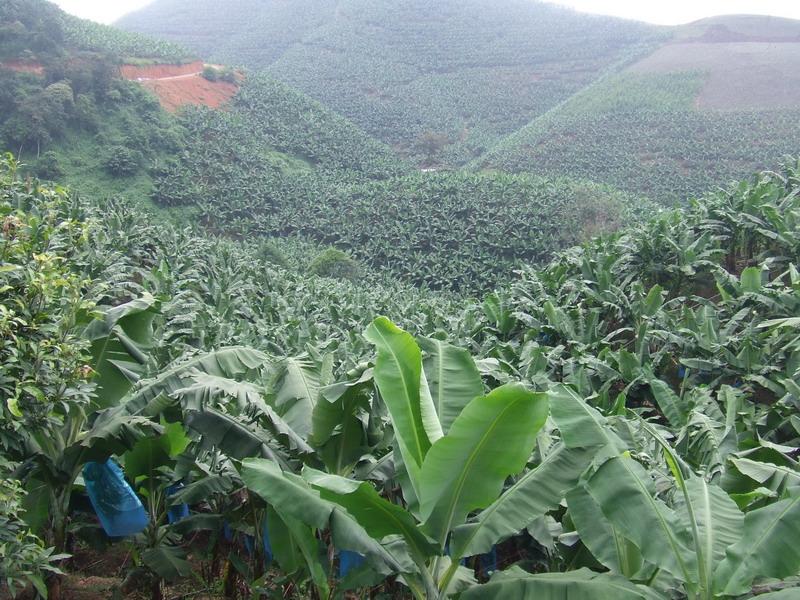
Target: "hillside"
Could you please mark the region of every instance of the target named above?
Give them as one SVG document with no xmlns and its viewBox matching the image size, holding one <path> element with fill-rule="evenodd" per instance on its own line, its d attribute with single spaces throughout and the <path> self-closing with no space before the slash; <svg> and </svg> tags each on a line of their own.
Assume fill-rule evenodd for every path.
<svg viewBox="0 0 800 600">
<path fill-rule="evenodd" d="M 236 98 L 238 120 L 251 122 L 258 115 L 259 159 L 267 171 L 274 155 L 303 164 L 306 175 L 338 168 L 372 178 L 398 174 L 403 168 L 390 151 L 350 123 L 299 93 L 271 80 L 255 77 L 243 82 L 244 76 L 223 68 L 209 68 L 179 46 L 73 18 L 46 1 L 3 3 L 2 22 L 11 24 L 0 33 L 0 150 L 13 152 L 31 172 L 45 178 L 64 180 L 78 190 L 99 194 L 121 193 L 146 203 L 153 190 L 153 181 L 192 144 L 202 147 L 206 141 L 192 139 L 193 132 L 180 117 L 169 114 L 192 104 L 219 108 Z M 234 135 L 234 122 L 227 135 Z"/>
<path fill-rule="evenodd" d="M 632 56 L 661 34 L 659 29 L 628 21 L 579 14 L 553 5 L 520 0 L 423 1 L 307 0 L 299 2 L 236 0 L 229 2 L 160 0 L 118 22 L 121 27 L 180 42 L 209 58 L 255 69 L 262 68 L 327 105 L 421 164 L 461 164 L 485 152 L 497 141 L 585 87 L 613 65 Z"/>
<path fill-rule="evenodd" d="M 150 220 L 129 203 L 82 200 L 61 189 L 20 179 L 14 161 L 0 159 L 0 210 L 4 259 L 0 282 L 3 317 L 0 487 L 4 490 L 5 585 L 13 592 L 34 581 L 54 600 L 125 593 L 160 599 L 205 589 L 216 600 L 220 580 L 258 595 L 299 600 L 336 593 L 421 600 L 447 594 L 448 581 L 432 575 L 451 559 L 465 600 L 572 595 L 588 599 L 669 600 L 703 587 L 695 569 L 674 569 L 678 560 L 702 562 L 714 577 L 700 598 L 788 600 L 797 596 L 800 551 L 794 541 L 800 514 L 796 449 L 800 442 L 797 337 L 800 194 L 800 163 L 795 162 L 624 231 L 566 251 L 543 270 L 528 269 L 482 302 L 429 293 L 394 283 L 361 285 L 274 266 L 258 242 L 228 240 Z M 462 506 L 434 543 L 429 528 L 408 504 L 416 496 L 409 478 L 411 412 L 424 457 L 422 477 L 435 465 L 435 488 L 421 487 L 422 502 L 438 492 Z M 133 507 L 122 524 L 107 518 L 120 513 L 101 483 L 107 475 Z M 461 480 L 492 489 L 490 496 L 468 511 Z M 621 567 L 622 548 L 638 557 L 633 568 Z M 402 526 L 375 517 L 375 510 L 391 514 Z M 232 567 L 247 558 L 253 571 Z M 490 458 L 499 472 L 480 468 Z M 65 573 L 45 573 L 56 562 Z M 69 563 L 51 553 L 72 553 Z M 430 581 L 428 594 L 415 581 Z M 132 548 L 142 558 L 131 566 Z"/>
<path fill-rule="evenodd" d="M 675 30 L 673 39 L 649 55 L 582 91 L 563 105 L 509 137 L 477 163 L 485 167 L 552 175 L 567 172 L 607 183 L 664 202 L 677 202 L 774 164 L 784 155 L 796 152 L 800 126 L 800 21 L 762 17 L 734 16 L 701 21 Z"/>
</svg>

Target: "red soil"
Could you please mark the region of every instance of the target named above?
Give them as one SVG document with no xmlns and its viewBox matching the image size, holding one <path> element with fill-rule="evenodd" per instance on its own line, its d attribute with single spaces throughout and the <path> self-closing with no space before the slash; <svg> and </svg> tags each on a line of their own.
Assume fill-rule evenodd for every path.
<svg viewBox="0 0 800 600">
<path fill-rule="evenodd" d="M 173 112 L 186 105 L 201 105 L 213 108 L 219 108 L 233 97 L 239 89 L 238 84 L 222 81 L 210 82 L 201 75 L 205 65 L 201 60 L 183 65 L 155 65 L 142 67 L 130 65 L 125 65 L 120 68 L 121 75 L 126 79 L 139 82 L 154 93 L 159 99 L 164 109 Z"/>
<path fill-rule="evenodd" d="M 38 75 L 44 75 L 44 68 L 40 63 L 32 62 L 28 62 L 17 60 L 13 60 L 1 63 L 0 64 L 0 68 L 2 68 L 18 72 L 32 73 Z"/>
<path fill-rule="evenodd" d="M 230 100 L 238 92 L 238 85 L 222 81 L 212 82 L 199 75 L 193 75 L 176 79 L 152 80 L 141 82 L 144 86 L 154 92 L 159 99 L 162 105 L 167 111 L 174 112 L 184 105 L 201 105 L 217 109 Z"/>
<path fill-rule="evenodd" d="M 168 65 L 164 64 L 144 66 L 124 65 L 120 68 L 122 77 L 129 80 L 139 80 L 158 79 L 196 74 L 203 71 L 204 65 L 202 61 L 197 61 L 181 65 Z"/>
</svg>

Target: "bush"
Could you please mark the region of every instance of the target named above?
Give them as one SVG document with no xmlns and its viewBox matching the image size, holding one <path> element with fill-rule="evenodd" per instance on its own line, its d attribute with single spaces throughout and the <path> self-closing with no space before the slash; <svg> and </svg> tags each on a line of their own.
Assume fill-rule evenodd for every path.
<svg viewBox="0 0 800 600">
<path fill-rule="evenodd" d="M 4 589 L 13 597 L 31 583 L 40 594 L 46 597 L 46 588 L 43 577 L 46 572 L 59 573 L 58 569 L 53 566 L 53 562 L 64 557 L 52 556 L 52 549 L 45 549 L 40 539 L 30 532 L 22 517 L 23 512 L 22 503 L 26 493 L 17 479 L 10 476 L 12 465 L 0 457 L 0 547 L 3 551 L 0 555 L 0 597 Z"/>
<path fill-rule="evenodd" d="M 64 176 L 64 170 L 59 166 L 57 155 L 52 150 L 44 153 L 36 163 L 35 168 L 36 176 L 42 179 L 55 180 Z"/>
<path fill-rule="evenodd" d="M 346 253 L 334 248 L 329 248 L 320 253 L 312 262 L 309 267 L 309 272 L 319 276 L 355 281 L 358 277 L 360 272 L 359 264 L 351 257 Z"/>
<path fill-rule="evenodd" d="M 117 145 L 112 147 L 104 163 L 104 168 L 110 173 L 116 176 L 129 176 L 134 174 L 140 169 L 141 154 L 124 146 Z"/>
<path fill-rule="evenodd" d="M 214 82 L 218 81 L 219 77 L 219 71 L 215 68 L 211 66 L 206 66 L 202 72 L 202 76 L 209 81 Z"/>
</svg>

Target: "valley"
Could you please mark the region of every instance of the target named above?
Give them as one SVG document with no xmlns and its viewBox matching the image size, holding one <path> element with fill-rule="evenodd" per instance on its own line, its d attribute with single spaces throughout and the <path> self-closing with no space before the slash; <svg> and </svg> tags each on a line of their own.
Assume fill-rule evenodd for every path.
<svg viewBox="0 0 800 600">
<path fill-rule="evenodd" d="M 0 598 L 14 600 L 343 599 L 794 600 L 800 589 L 800 207 L 800 21 L 756 15 L 725 15 L 672 27 L 588 14 L 533 0 L 229 0 L 157 0 L 110 26 L 77 19 L 47 0 L 0 0 Z"/>
</svg>

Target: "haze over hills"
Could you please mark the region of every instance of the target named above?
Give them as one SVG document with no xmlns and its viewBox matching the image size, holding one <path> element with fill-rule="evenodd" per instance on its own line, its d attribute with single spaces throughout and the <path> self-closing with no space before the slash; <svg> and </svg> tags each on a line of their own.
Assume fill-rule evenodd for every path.
<svg viewBox="0 0 800 600">
<path fill-rule="evenodd" d="M 570 174 L 607 183 L 670 204 L 773 164 L 783 155 L 795 151 L 800 110 L 800 21 L 745 15 L 713 18 L 678 27 L 658 27 L 617 19 L 592 16 L 532 1 L 412 2 L 373 2 L 309 0 L 301 3 L 236 1 L 225 3 L 160 0 L 120 21 L 122 28 L 155 34 L 232 62 L 264 69 L 341 113 L 421 166 L 457 166 L 470 161 L 473 168 L 556 175 Z"/>
<path fill-rule="evenodd" d="M 771 165 L 782 156 L 796 152 L 800 131 L 800 21 L 758 16 L 732 16 L 705 20 L 675 29 L 673 38 L 654 52 L 577 94 L 563 105 L 509 137 L 478 162 L 481 167 L 545 174 L 569 172 L 615 185 L 621 189 L 674 203 Z"/>
<path fill-rule="evenodd" d="M 421 161 L 457 165 L 477 157 L 499 140 L 586 86 L 615 64 L 632 58 L 661 36 L 661 28 L 614 18 L 585 15 L 553 5 L 522 0 L 443 0 L 435 2 L 424 0 L 304 0 L 300 2 L 236 0 L 230 2 L 161 0 L 119 21 L 120 27 L 177 41 L 213 59 L 265 70 L 346 116 L 373 135 Z"/>
</svg>

